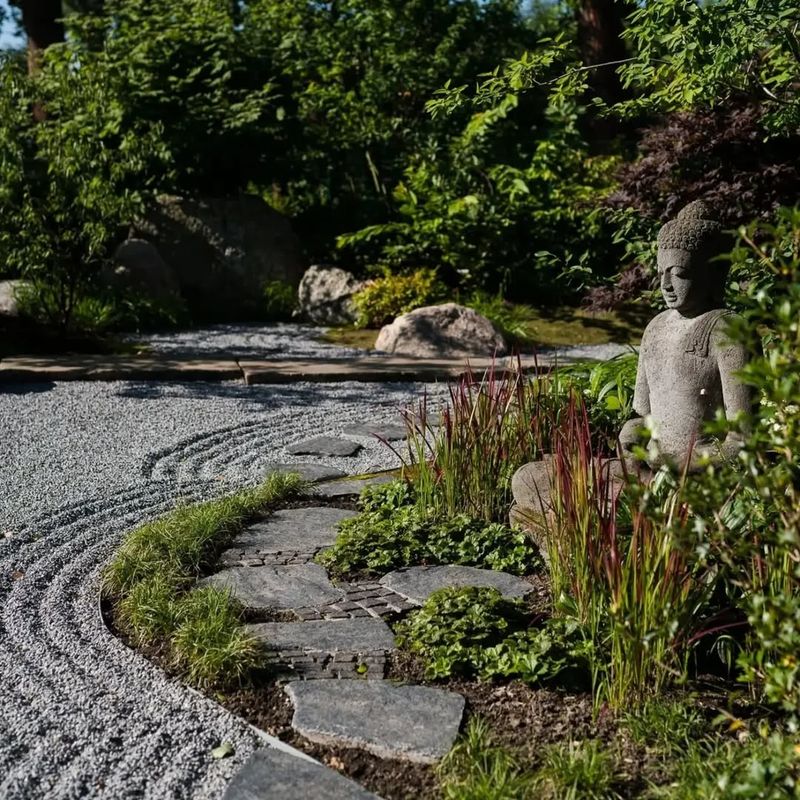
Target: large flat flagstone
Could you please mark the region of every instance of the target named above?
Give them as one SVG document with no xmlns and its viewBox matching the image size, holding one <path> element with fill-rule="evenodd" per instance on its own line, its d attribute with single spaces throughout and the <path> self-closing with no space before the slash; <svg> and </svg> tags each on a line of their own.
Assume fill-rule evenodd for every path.
<svg viewBox="0 0 800 800">
<path fill-rule="evenodd" d="M 200 585 L 209 585 L 230 590 L 235 598 L 247 608 L 258 609 L 287 609 L 322 606 L 343 599 L 344 593 L 332 585 L 324 569 L 315 563 L 300 565 L 276 566 L 234 567 L 224 569 L 200 581 Z"/>
<path fill-rule="evenodd" d="M 488 587 L 497 589 L 504 597 L 511 598 L 523 597 L 534 588 L 524 580 L 504 572 L 476 568 L 467 566 L 446 565 L 429 567 L 419 566 L 397 570 L 387 574 L 380 580 L 380 584 L 420 605 L 424 603 L 431 594 L 439 589 L 451 587 Z"/>
<path fill-rule="evenodd" d="M 320 506 L 313 507 L 279 510 L 263 521 L 249 527 L 236 536 L 232 543 L 232 551 L 251 551 L 260 553 L 290 551 L 310 552 L 333 544 L 336 538 L 338 522 L 356 515 L 353 511 L 337 508 Z"/>
<path fill-rule="evenodd" d="M 382 475 L 361 479 L 348 479 L 329 481 L 320 483 L 313 488 L 312 492 L 314 495 L 331 498 L 358 495 L 365 488 L 369 486 L 380 485 L 392 482 L 397 479 L 397 475 Z"/>
<path fill-rule="evenodd" d="M 295 443 L 286 447 L 286 451 L 293 455 L 306 455 L 346 457 L 355 455 L 362 449 L 362 445 L 350 440 L 326 436 L 321 436 Z"/>
<path fill-rule="evenodd" d="M 296 463 L 283 462 L 279 463 L 270 464 L 265 471 L 265 475 L 272 472 L 295 473 L 299 474 L 304 480 L 312 482 L 323 481 L 346 477 L 346 473 L 339 469 L 319 464 L 304 462 Z"/>
<path fill-rule="evenodd" d="M 443 757 L 451 748 L 458 734 L 465 703 L 464 698 L 457 694 L 429 687 L 415 686 L 398 686 L 376 681 L 296 681 L 287 685 L 286 690 L 294 703 L 293 728 L 312 742 L 331 745 L 359 747 L 383 758 L 398 758 L 421 763 L 434 763 Z"/>
<path fill-rule="evenodd" d="M 341 620 L 314 620 L 301 622 L 253 624 L 246 626 L 248 631 L 270 648 L 281 649 L 300 649 L 333 653 L 343 651 L 360 653 L 373 651 L 394 649 L 394 634 L 385 622 L 379 619 L 369 618 L 356 618 Z"/>
<path fill-rule="evenodd" d="M 377 796 L 337 772 L 311 760 L 273 748 L 266 748 L 255 751 L 229 784 L 222 800 L 297 800 L 301 798 L 312 800 L 327 798 L 339 800 L 381 800 Z"/>
<path fill-rule="evenodd" d="M 389 441 L 395 441 L 407 438 L 407 430 L 405 426 L 401 424 L 391 423 L 372 423 L 368 421 L 364 421 L 347 427 L 342 430 L 344 435 L 348 435 L 366 437 L 377 437 Z"/>
</svg>

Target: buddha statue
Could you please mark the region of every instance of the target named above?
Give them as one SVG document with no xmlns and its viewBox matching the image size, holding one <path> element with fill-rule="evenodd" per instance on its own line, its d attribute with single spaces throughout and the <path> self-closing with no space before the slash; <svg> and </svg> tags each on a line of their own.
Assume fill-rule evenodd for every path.
<svg viewBox="0 0 800 800">
<path fill-rule="evenodd" d="M 716 256 L 726 249 L 721 226 L 703 201 L 694 201 L 681 210 L 675 219 L 664 224 L 658 235 L 657 265 L 661 291 L 667 307 L 646 326 L 641 344 L 633 404 L 636 417 L 625 423 L 618 437 L 630 473 L 638 466 L 630 460 L 634 444 L 647 443 L 647 466 L 656 468 L 666 463 L 695 470 L 707 459 L 733 458 L 741 445 L 741 435 L 731 432 L 722 442 L 705 435 L 704 428 L 722 408 L 729 421 L 752 408 L 751 390 L 735 377 L 749 360 L 749 354 L 744 346 L 727 338 L 726 323 L 731 312 L 724 308 L 723 297 L 728 266 Z M 515 504 L 510 518 L 525 525 L 525 519 L 549 508 L 552 461 L 547 455 L 543 460 L 522 466 L 513 477 L 512 488 Z M 619 461 L 609 459 L 608 468 L 620 477 L 623 471 Z"/>
<path fill-rule="evenodd" d="M 728 264 L 716 257 L 725 249 L 722 228 L 702 201 L 695 201 L 680 211 L 676 218 L 663 226 L 658 235 L 657 265 L 661 291 L 667 308 L 653 319 L 645 329 L 641 345 L 633 405 L 637 417 L 626 422 L 619 435 L 621 447 L 629 451 L 646 426 L 651 438 L 648 461 L 652 467 L 667 462 L 683 467 L 689 461 L 690 468 L 708 458 L 732 458 L 741 446 L 741 436 L 731 432 L 721 443 L 704 435 L 703 428 L 722 408 L 728 420 L 751 410 L 751 391 L 736 376 L 750 358 L 743 345 L 730 340 L 726 332 L 726 319 L 732 313 L 724 308 L 723 299 Z"/>
</svg>

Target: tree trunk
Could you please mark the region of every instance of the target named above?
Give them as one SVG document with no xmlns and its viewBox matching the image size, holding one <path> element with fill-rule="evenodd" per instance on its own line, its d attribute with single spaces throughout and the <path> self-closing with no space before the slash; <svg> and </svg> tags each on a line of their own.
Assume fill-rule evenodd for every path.
<svg viewBox="0 0 800 800">
<path fill-rule="evenodd" d="M 64 41 L 64 27 L 61 20 L 63 13 L 61 0 L 23 0 L 20 4 L 22 12 L 22 22 L 27 37 L 28 71 L 30 75 L 36 73 L 41 65 L 43 52 L 50 45 Z"/>
<path fill-rule="evenodd" d="M 578 33 L 578 42 L 584 66 L 599 66 L 588 71 L 589 97 L 596 96 L 610 105 L 623 100 L 626 94 L 618 74 L 618 62 L 627 57 L 627 50 L 622 35 L 625 17 L 631 9 L 630 0 L 581 0 L 576 9 Z M 594 141 L 612 138 L 621 131 L 618 121 L 608 118 L 599 118 L 592 115 L 587 133 Z"/>
</svg>

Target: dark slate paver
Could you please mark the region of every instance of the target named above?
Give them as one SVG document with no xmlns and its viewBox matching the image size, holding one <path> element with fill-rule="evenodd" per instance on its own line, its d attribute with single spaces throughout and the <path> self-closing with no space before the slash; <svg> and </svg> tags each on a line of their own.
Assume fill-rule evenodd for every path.
<svg viewBox="0 0 800 800">
<path fill-rule="evenodd" d="M 313 800 L 327 798 L 339 800 L 381 800 L 378 796 L 371 793 L 351 780 L 316 762 L 273 748 L 256 750 L 227 787 L 223 800 L 295 800 L 302 798 Z"/>
<path fill-rule="evenodd" d="M 268 517 L 265 521 L 252 525 L 235 537 L 231 549 L 238 552 L 269 553 L 294 551 L 303 552 L 312 552 L 334 543 L 337 535 L 337 524 L 343 520 L 356 516 L 355 512 L 349 510 L 323 506 L 279 510 Z"/>
<path fill-rule="evenodd" d="M 404 425 L 392 423 L 373 423 L 366 421 L 349 426 L 342 431 L 344 435 L 368 437 L 377 437 L 389 441 L 395 441 L 407 438 L 407 430 Z"/>
<path fill-rule="evenodd" d="M 292 609 L 310 605 L 321 606 L 341 600 L 344 596 L 343 592 L 332 585 L 324 569 L 316 564 L 281 566 L 250 566 L 226 568 L 200 581 L 201 586 L 209 585 L 230 590 L 235 598 L 246 607 L 252 609 Z"/>
<path fill-rule="evenodd" d="M 293 455 L 306 455 L 346 457 L 355 455 L 364 448 L 359 444 L 350 440 L 325 436 L 321 436 L 292 444 L 286 447 L 287 452 Z"/>
<path fill-rule="evenodd" d="M 321 483 L 314 487 L 312 491 L 314 495 L 331 498 L 358 495 L 365 488 L 369 486 L 380 485 L 392 482 L 398 478 L 392 475 L 382 475 L 361 479 L 350 479 L 338 480 Z"/>
<path fill-rule="evenodd" d="M 421 763 L 435 763 L 449 751 L 458 735 L 465 704 L 464 698 L 457 694 L 429 687 L 415 686 L 395 686 L 381 681 L 295 681 L 285 687 L 295 706 L 292 727 L 308 739 L 317 743 L 342 746 L 360 747 L 382 758 L 398 758 Z"/>
<path fill-rule="evenodd" d="M 346 477 L 347 473 L 339 469 L 333 467 L 312 463 L 302 462 L 296 463 L 280 462 L 269 465 L 265 472 L 266 475 L 272 472 L 297 473 L 305 480 L 315 482 L 331 480 Z"/>
<path fill-rule="evenodd" d="M 270 647 L 282 649 L 297 648 L 334 653 L 338 651 L 363 652 L 394 649 L 394 634 L 385 622 L 379 619 L 366 618 L 362 619 L 332 620 L 279 623 L 264 623 L 248 625 L 247 630 Z"/>
<path fill-rule="evenodd" d="M 384 576 L 380 581 L 381 585 L 407 598 L 414 603 L 422 605 L 433 592 L 446 587 L 465 587 L 470 586 L 495 588 L 508 598 L 522 597 L 531 592 L 533 587 L 522 579 L 504 572 L 465 566 L 448 565 L 442 566 L 424 567 L 420 566 L 396 570 Z"/>
</svg>

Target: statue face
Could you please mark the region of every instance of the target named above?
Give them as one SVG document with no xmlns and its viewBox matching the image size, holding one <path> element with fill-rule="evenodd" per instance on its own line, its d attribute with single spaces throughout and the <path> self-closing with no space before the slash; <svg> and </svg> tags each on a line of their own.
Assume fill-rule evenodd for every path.
<svg viewBox="0 0 800 800">
<path fill-rule="evenodd" d="M 659 248 L 657 258 L 658 271 L 661 291 L 668 308 L 682 312 L 697 311 L 707 301 L 707 289 L 693 262 L 694 254 L 685 250 L 677 249 Z"/>
</svg>

